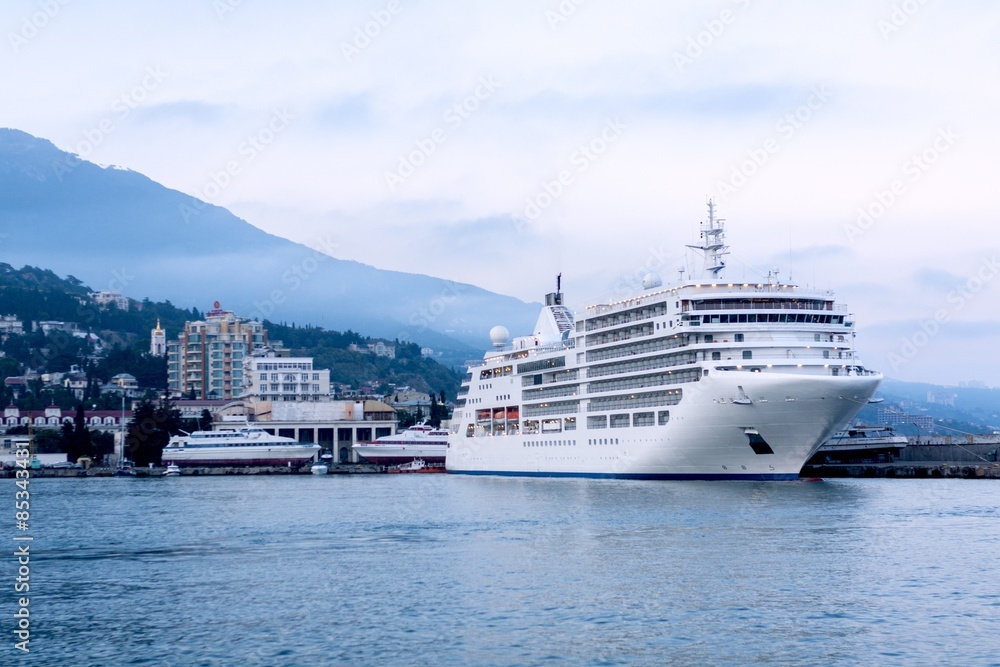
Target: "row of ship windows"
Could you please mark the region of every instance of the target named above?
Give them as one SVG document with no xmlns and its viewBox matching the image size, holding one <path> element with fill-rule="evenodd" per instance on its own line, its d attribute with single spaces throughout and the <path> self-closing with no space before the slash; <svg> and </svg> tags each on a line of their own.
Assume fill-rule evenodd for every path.
<svg viewBox="0 0 1000 667">
<path fill-rule="evenodd" d="M 539 374 L 529 375 L 522 377 L 522 386 L 526 387 L 559 382 L 572 381 L 578 379 L 579 373 L 575 368 L 570 370 L 556 371 Z"/>
<path fill-rule="evenodd" d="M 588 392 L 593 393 L 623 390 L 700 381 L 701 375 L 699 368 L 675 372 L 671 371 L 650 375 L 589 383 Z"/>
<path fill-rule="evenodd" d="M 575 440 L 553 440 L 551 441 L 527 441 L 523 443 L 523 447 L 536 447 L 559 446 L 574 446 L 577 444 Z"/>
<path fill-rule="evenodd" d="M 838 316 L 811 314 L 794 313 L 737 313 L 731 314 L 712 315 L 692 316 L 690 325 L 705 324 L 749 323 L 792 323 L 815 324 L 834 324 L 841 325 L 845 323 L 845 316 Z"/>
<path fill-rule="evenodd" d="M 577 331 L 585 330 L 590 331 L 602 328 L 665 315 L 667 311 L 667 306 L 665 301 L 657 304 L 605 316 L 577 322 Z"/>
<path fill-rule="evenodd" d="M 671 371 L 650 375 L 593 382 L 589 383 L 587 387 L 588 392 L 593 393 L 613 391 L 619 391 L 700 381 L 701 374 L 699 369 L 689 369 L 675 372 Z M 581 385 L 575 384 L 536 390 L 525 390 L 522 397 L 526 401 L 534 401 L 578 395 Z M 713 352 L 712 360 L 720 360 L 719 352 Z M 497 397 L 501 399 L 510 399 L 509 395 Z M 633 371 L 646 370 L 637 368 Z M 744 356 L 745 360 L 752 357 Z"/>
<path fill-rule="evenodd" d="M 601 350 L 586 351 L 586 362 L 592 362 L 642 354 L 676 348 L 687 345 L 686 340 L 676 336 L 612 347 Z"/>
<path fill-rule="evenodd" d="M 576 446 L 576 440 L 554 440 L 550 441 L 527 441 L 523 443 L 523 447 L 536 447 L 559 446 Z M 587 445 L 619 445 L 619 438 L 592 438 L 587 440 Z"/>
<path fill-rule="evenodd" d="M 592 366 L 587 369 L 587 377 L 594 378 L 624 373 L 632 373 L 693 363 L 697 360 L 694 352 L 684 352 L 664 355 L 645 359 Z"/>
<path fill-rule="evenodd" d="M 531 435 L 542 433 L 553 433 L 576 430 L 576 418 L 552 418 L 540 420 L 528 419 L 524 421 L 522 431 L 518 421 L 508 420 L 505 424 L 502 419 L 492 421 L 488 419 L 467 426 L 466 437 L 497 435 L 514 435 L 518 434 Z M 592 415 L 587 417 L 587 425 L 590 429 L 621 428 L 666 425 L 670 420 L 670 412 L 666 410 L 650 411 L 604 415 Z"/>
<path fill-rule="evenodd" d="M 638 337 L 648 336 L 655 332 L 652 324 L 641 325 L 587 336 L 586 341 L 586 346 L 602 345 L 611 342 L 623 341 Z"/>
<path fill-rule="evenodd" d="M 604 415 L 598 415 L 588 416 L 588 429 L 597 429 L 612 428 L 627 428 L 631 426 L 637 427 L 658 425 L 663 426 L 670 422 L 670 412 L 664 410 L 657 413 L 651 412 L 637 412 L 631 415 L 627 413 Z"/>
</svg>

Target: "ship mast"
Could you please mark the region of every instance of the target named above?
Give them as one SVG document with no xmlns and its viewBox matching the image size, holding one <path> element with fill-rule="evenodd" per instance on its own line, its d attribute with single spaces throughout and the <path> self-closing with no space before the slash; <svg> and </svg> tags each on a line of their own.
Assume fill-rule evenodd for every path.
<svg viewBox="0 0 1000 667">
<path fill-rule="evenodd" d="M 724 256 L 728 254 L 728 248 L 724 243 L 724 219 L 717 219 L 714 215 L 714 202 L 709 198 L 708 205 L 709 214 L 708 220 L 701 223 L 700 237 L 702 241 L 702 245 L 688 245 L 687 247 L 698 250 L 702 253 L 704 259 L 703 278 L 707 280 L 717 280 L 725 266 Z"/>
</svg>

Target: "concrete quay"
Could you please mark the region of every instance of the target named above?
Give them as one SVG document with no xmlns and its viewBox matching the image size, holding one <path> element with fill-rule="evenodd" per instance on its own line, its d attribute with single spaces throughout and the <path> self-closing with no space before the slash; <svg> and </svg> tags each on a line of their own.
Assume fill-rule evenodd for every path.
<svg viewBox="0 0 1000 667">
<path fill-rule="evenodd" d="M 800 477 L 805 478 L 951 478 L 976 479 L 1000 479 L 1000 464 L 988 463 L 972 464 L 968 463 L 962 464 L 939 462 L 908 463 L 900 461 L 891 463 L 847 463 L 806 466 L 800 473 Z"/>
<path fill-rule="evenodd" d="M 181 468 L 180 476 L 188 477 L 233 475 L 240 476 L 265 475 L 311 475 L 311 463 L 300 467 L 274 466 L 232 466 L 210 467 L 187 467 Z M 112 468 L 93 467 L 87 470 L 70 468 L 64 469 L 43 468 L 29 470 L 31 478 L 77 478 L 81 477 L 94 478 L 119 476 L 118 471 Z M 368 464 L 340 464 L 330 466 L 327 474 L 335 475 L 384 473 L 384 467 Z M 137 468 L 127 477 L 146 478 L 164 477 L 166 467 Z M 0 478 L 12 478 L 16 476 L 16 469 L 0 470 Z"/>
</svg>

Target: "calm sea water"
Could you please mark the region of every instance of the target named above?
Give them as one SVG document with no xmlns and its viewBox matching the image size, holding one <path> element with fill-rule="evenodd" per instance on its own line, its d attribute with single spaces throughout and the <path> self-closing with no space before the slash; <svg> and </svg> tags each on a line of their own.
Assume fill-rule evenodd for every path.
<svg viewBox="0 0 1000 667">
<path fill-rule="evenodd" d="M 4 665 L 657 665 L 1000 664 L 1000 484 L 960 480 L 850 480 L 813 483 L 654 482 L 403 475 L 391 476 L 32 480 L 31 651 L 27 656 L 13 650 L 15 558 L 7 555 L 0 564 L 4 588 L 0 661 Z M 13 481 L 3 479 L 0 493 L 11 499 L 1 521 L 13 546 Z"/>
</svg>

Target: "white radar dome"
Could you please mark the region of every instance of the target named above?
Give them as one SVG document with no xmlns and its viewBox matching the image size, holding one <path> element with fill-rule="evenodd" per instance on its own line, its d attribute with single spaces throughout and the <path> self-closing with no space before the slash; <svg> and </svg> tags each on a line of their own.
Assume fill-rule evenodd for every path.
<svg viewBox="0 0 1000 667">
<path fill-rule="evenodd" d="M 662 286 L 662 279 L 657 273 L 649 273 L 644 276 L 642 284 L 643 289 L 647 290 Z"/>
<path fill-rule="evenodd" d="M 507 328 L 501 325 L 497 325 L 490 330 L 490 338 L 493 345 L 498 349 L 503 347 L 509 342 L 509 332 Z"/>
</svg>

